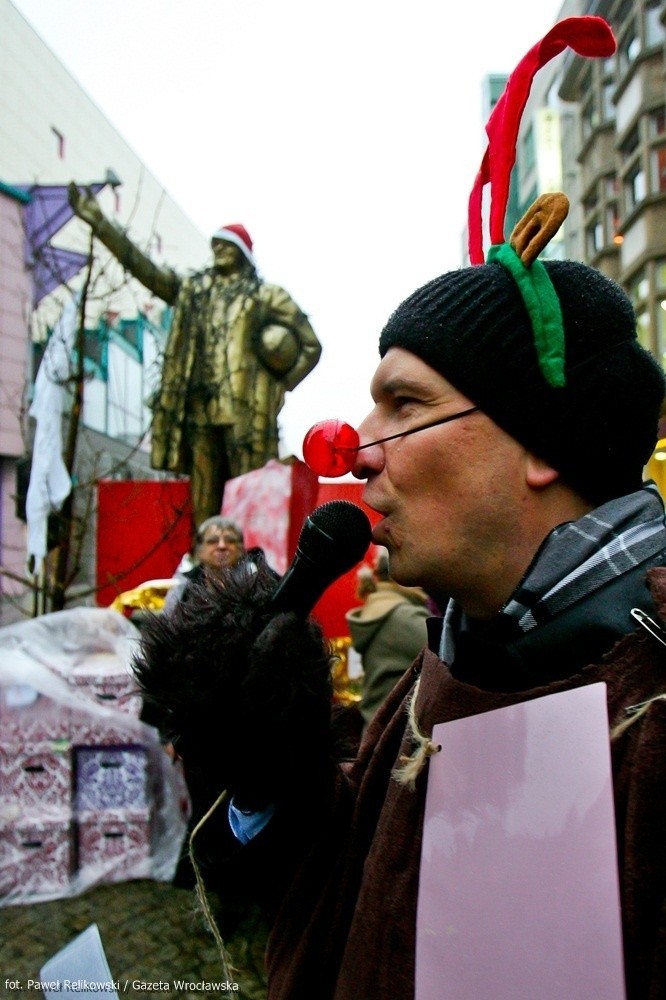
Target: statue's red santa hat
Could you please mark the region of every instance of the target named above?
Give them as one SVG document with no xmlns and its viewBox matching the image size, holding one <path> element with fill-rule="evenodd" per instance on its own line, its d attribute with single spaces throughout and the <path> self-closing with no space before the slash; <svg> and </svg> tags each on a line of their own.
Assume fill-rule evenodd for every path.
<svg viewBox="0 0 666 1000">
<path fill-rule="evenodd" d="M 222 240 L 232 243 L 239 248 L 250 263 L 254 265 L 255 263 L 252 253 L 253 245 L 252 239 L 244 226 L 239 223 L 235 223 L 222 226 L 212 234 L 211 240 Z"/>
</svg>

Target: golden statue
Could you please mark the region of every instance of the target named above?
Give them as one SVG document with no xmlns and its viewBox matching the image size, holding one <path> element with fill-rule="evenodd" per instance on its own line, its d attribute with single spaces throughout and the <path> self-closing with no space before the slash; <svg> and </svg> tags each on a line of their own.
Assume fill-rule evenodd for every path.
<svg viewBox="0 0 666 1000">
<path fill-rule="evenodd" d="M 122 230 L 105 217 L 91 192 L 72 183 L 69 187 L 69 200 L 75 214 L 90 225 L 94 234 L 139 282 L 175 309 L 165 351 L 160 387 L 153 402 L 151 467 L 190 475 L 195 524 L 220 512 L 225 480 L 259 468 L 278 455 L 278 418 L 286 391 L 292 390 L 316 367 L 322 348 L 306 316 L 283 288 L 263 281 L 257 274 L 250 236 L 241 224 L 226 225 L 212 235 L 213 267 L 183 278 L 169 268 L 159 267 L 137 248 Z"/>
</svg>

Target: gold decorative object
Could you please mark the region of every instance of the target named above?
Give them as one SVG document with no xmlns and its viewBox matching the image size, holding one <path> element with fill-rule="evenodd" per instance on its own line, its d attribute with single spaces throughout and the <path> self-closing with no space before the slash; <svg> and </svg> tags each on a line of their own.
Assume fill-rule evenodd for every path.
<svg viewBox="0 0 666 1000">
<path fill-rule="evenodd" d="M 361 699 L 361 678 L 350 679 L 348 671 L 348 651 L 351 645 L 351 638 L 346 636 L 332 638 L 329 642 L 331 653 L 331 671 L 333 686 L 333 698 L 335 702 L 347 706 L 357 704 Z"/>
<path fill-rule="evenodd" d="M 134 589 L 119 594 L 109 606 L 112 609 L 124 614 L 133 609 L 153 611 L 160 611 L 163 607 L 167 593 L 177 581 L 171 578 L 148 581 Z"/>
</svg>

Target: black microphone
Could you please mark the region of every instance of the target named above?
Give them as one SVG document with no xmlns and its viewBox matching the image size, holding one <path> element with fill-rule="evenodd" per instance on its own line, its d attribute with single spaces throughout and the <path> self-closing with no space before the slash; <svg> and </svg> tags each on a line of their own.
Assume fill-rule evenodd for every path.
<svg viewBox="0 0 666 1000">
<path fill-rule="evenodd" d="M 327 588 L 344 573 L 350 569 L 363 558 L 371 541 L 371 525 L 365 512 L 355 504 L 342 500 L 334 500 L 315 509 L 306 519 L 300 533 L 295 556 L 272 597 L 271 605 L 274 610 L 282 612 L 292 611 L 303 617 L 307 616 Z"/>
</svg>

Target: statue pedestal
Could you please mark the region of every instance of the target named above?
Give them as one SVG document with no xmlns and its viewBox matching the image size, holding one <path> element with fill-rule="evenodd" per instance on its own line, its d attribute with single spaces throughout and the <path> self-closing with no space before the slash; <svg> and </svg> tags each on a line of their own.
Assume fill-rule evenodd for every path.
<svg viewBox="0 0 666 1000">
<path fill-rule="evenodd" d="M 246 549 L 257 545 L 264 550 L 269 565 L 281 575 L 285 572 L 294 554 L 304 520 L 317 504 L 319 487 L 318 478 L 304 463 L 295 458 L 283 460 L 270 460 L 261 468 L 227 481 L 225 486 L 221 513 L 236 522 L 243 528 Z"/>
</svg>

